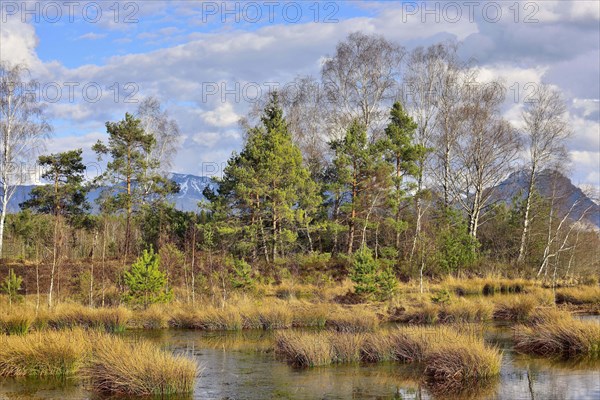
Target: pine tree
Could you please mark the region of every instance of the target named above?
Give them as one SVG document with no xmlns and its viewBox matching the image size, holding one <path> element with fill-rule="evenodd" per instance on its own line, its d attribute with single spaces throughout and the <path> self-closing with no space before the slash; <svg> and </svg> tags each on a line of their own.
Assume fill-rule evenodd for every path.
<svg viewBox="0 0 600 400">
<path fill-rule="evenodd" d="M 370 298 L 374 298 L 378 300 L 386 300 L 395 294 L 397 287 L 397 281 L 395 276 L 390 268 L 381 268 L 378 262 L 373 257 L 372 251 L 364 243 L 354 255 L 354 260 L 350 278 L 354 283 L 355 292 L 360 295 Z"/>
<path fill-rule="evenodd" d="M 152 304 L 160 302 L 168 302 L 172 300 L 173 295 L 172 290 L 166 289 L 167 281 L 167 277 L 159 268 L 160 258 L 151 248 L 150 251 L 144 250 L 142 254 L 132 265 L 129 271 L 124 271 L 124 281 L 129 290 L 125 297 L 126 301 L 133 304 L 140 305 L 145 309 Z"/>
<path fill-rule="evenodd" d="M 264 110 L 261 120 L 261 124 L 249 130 L 244 148 L 240 154 L 234 154 L 225 169 L 223 179 L 219 181 L 218 195 L 207 193 L 212 203 L 212 210 L 220 215 L 221 219 L 229 221 L 227 232 L 239 236 L 238 249 L 243 248 L 244 240 L 247 244 L 246 248 L 252 248 L 253 256 L 257 256 L 261 251 L 267 261 L 285 254 L 286 247 L 293 246 L 301 223 L 304 226 L 308 217 L 306 212 L 298 212 L 314 205 L 317 194 L 316 186 L 303 162 L 299 148 L 293 143 L 280 107 L 277 93 L 272 93 L 271 98 Z"/>
<path fill-rule="evenodd" d="M 23 279 L 19 276 L 16 275 L 13 269 L 10 269 L 8 275 L 5 279 L 0 286 L 1 291 L 5 293 L 8 297 L 9 301 L 9 305 L 11 308 L 13 303 L 21 299 L 21 296 L 17 293 L 21 288 L 21 286 Z"/>
<path fill-rule="evenodd" d="M 148 155 L 155 144 L 155 139 L 152 134 L 146 134 L 141 126 L 141 121 L 127 112 L 124 119 L 118 122 L 107 122 L 106 127 L 109 137 L 108 144 L 98 141 L 92 148 L 98 155 L 99 160 L 102 155 L 110 154 L 111 159 L 107 164 L 107 170 L 100 178 L 112 186 L 106 190 L 114 192 L 112 196 L 102 197 L 112 204 L 105 207 L 119 211 L 123 210 L 126 214 L 126 224 L 124 246 L 124 254 L 129 255 L 131 235 L 131 221 L 134 208 L 141 203 L 141 190 L 135 190 L 143 187 L 147 179 L 152 178 L 147 176 L 146 172 L 150 166 Z"/>
<path fill-rule="evenodd" d="M 351 255 L 353 251 L 357 226 L 361 217 L 363 222 L 363 245 L 365 241 L 365 235 L 369 218 L 373 209 L 385 198 L 381 194 L 389 179 L 388 169 L 381 156 L 381 146 L 368 142 L 366 128 L 355 119 L 349 127 L 344 138 L 331 143 L 331 147 L 334 152 L 335 157 L 333 161 L 334 179 L 331 186 L 343 197 L 339 211 L 345 215 L 348 228 L 347 245 L 347 253 Z"/>
<path fill-rule="evenodd" d="M 82 150 L 79 149 L 60 153 L 40 156 L 38 162 L 40 166 L 45 169 L 42 178 L 50 183 L 46 185 L 34 187 L 30 194 L 30 198 L 20 205 L 22 209 L 32 209 L 40 213 L 50 214 L 54 216 L 53 250 L 48 303 L 48 307 L 52 306 L 55 275 L 60 259 L 60 247 L 62 240 L 61 229 L 63 218 L 71 225 L 80 227 L 85 225 L 89 221 L 87 213 L 90 207 L 86 197 L 89 188 L 84 183 L 84 173 L 86 168 L 82 159 Z"/>
<path fill-rule="evenodd" d="M 425 147 L 419 144 L 414 144 L 414 136 L 418 125 L 414 121 L 407 113 L 399 102 L 395 102 L 390 111 L 390 121 L 385 130 L 385 136 L 379 143 L 383 150 L 386 161 L 390 163 L 393 169 L 392 184 L 392 190 L 390 190 L 388 199 L 393 215 L 393 221 L 391 224 L 395 233 L 395 247 L 398 252 L 400 251 L 400 240 L 402 231 L 406 230 L 406 225 L 401 218 L 402 202 L 406 195 L 407 191 L 413 187 L 405 181 L 405 176 L 416 176 L 419 172 L 419 163 L 416 162 L 424 157 L 427 151 Z"/>
</svg>

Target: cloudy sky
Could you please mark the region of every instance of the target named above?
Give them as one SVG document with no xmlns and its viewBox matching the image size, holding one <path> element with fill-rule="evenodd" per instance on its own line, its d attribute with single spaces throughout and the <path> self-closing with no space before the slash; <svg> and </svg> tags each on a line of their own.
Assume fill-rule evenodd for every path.
<svg viewBox="0 0 600 400">
<path fill-rule="evenodd" d="M 446 40 L 460 40 L 462 57 L 476 59 L 485 79 L 501 78 L 509 89 L 506 116 L 518 126 L 521 100 L 533 93 L 537 84 L 546 82 L 560 87 L 569 106 L 569 116 L 575 135 L 568 145 L 572 158 L 571 177 L 576 184 L 600 187 L 600 1 L 547 1 L 383 2 L 347 1 L 299 2 L 267 1 L 263 2 L 129 1 L 4 1 L 0 2 L 0 59 L 26 64 L 40 85 L 37 95 L 48 104 L 48 112 L 54 127 L 54 135 L 47 145 L 48 152 L 82 147 L 88 163 L 95 161 L 89 148 L 96 140 L 106 137 L 104 122 L 121 119 L 126 111 L 134 111 L 139 100 L 150 95 L 157 96 L 179 124 L 182 132 L 181 147 L 172 167 L 175 172 L 203 175 L 213 171 L 241 146 L 241 133 L 237 123 L 257 96 L 300 75 L 319 75 L 322 60 L 333 53 L 338 42 L 354 31 L 381 34 L 409 49 Z"/>
</svg>

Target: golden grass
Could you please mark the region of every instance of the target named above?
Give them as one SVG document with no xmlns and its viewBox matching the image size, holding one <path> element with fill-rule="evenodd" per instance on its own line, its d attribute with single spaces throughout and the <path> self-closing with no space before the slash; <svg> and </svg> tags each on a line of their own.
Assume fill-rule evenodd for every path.
<svg viewBox="0 0 600 400">
<path fill-rule="evenodd" d="M 329 333 L 329 339 L 331 346 L 333 359 L 332 362 L 337 363 L 350 363 L 359 362 L 361 359 L 362 350 L 365 340 L 365 333 Z"/>
<path fill-rule="evenodd" d="M 387 333 L 380 332 L 371 334 L 324 332 L 315 333 L 305 332 L 281 332 L 276 337 L 275 349 L 277 354 L 294 367 L 303 368 L 339 363 L 395 361 L 409 363 L 415 363 L 423 369 L 423 375 L 428 386 L 437 391 L 451 393 L 483 383 L 500 374 L 501 354 L 496 348 L 484 344 L 482 335 L 477 332 L 460 327 L 441 326 L 437 327 L 419 326 L 409 326 Z"/>
<path fill-rule="evenodd" d="M 49 328 L 58 330 L 78 328 L 103 330 L 109 332 L 120 332 L 124 330 L 131 316 L 131 311 L 123 307 L 111 308 L 101 308 L 95 309 L 73 304 L 61 304 L 50 311 L 44 311 L 38 315 L 36 323 L 36 328 Z"/>
<path fill-rule="evenodd" d="M 330 314 L 337 308 L 332 305 L 320 303 L 321 304 L 302 304 L 295 307 L 293 311 L 293 321 L 292 323 L 294 327 L 314 327 L 321 328 L 325 327 L 327 321 Z"/>
<path fill-rule="evenodd" d="M 71 330 L 36 332 L 21 336 L 0 336 L 0 376 L 57 376 L 61 377 L 75 375 L 89 380 L 93 389 L 97 391 L 131 395 L 164 395 L 176 393 L 190 393 L 193 389 L 194 380 L 197 374 L 197 366 L 193 360 L 180 356 L 174 356 L 148 342 L 129 343 L 122 339 L 105 333 L 86 331 L 80 328 Z"/>
<path fill-rule="evenodd" d="M 439 313 L 439 320 L 447 323 L 450 322 L 470 323 L 475 322 L 483 322 L 491 320 L 493 315 L 493 305 L 487 301 L 481 300 L 469 300 L 464 298 L 460 298 L 446 306 L 443 306 Z"/>
<path fill-rule="evenodd" d="M 160 305 L 153 305 L 145 310 L 141 310 L 133 312 L 131 318 L 128 322 L 128 327 L 136 329 L 161 329 L 169 327 L 169 317 L 165 310 Z"/>
<path fill-rule="evenodd" d="M 328 315 L 325 326 L 338 332 L 367 332 L 374 331 L 379 325 L 379 320 L 377 316 L 373 311 L 357 306 L 349 308 L 339 308 L 335 309 Z"/>
<path fill-rule="evenodd" d="M 331 364 L 333 361 L 333 352 L 330 340 L 331 335 L 327 332 L 316 333 L 294 332 L 282 332 L 277 335 L 275 341 L 275 352 L 282 357 L 291 365 L 298 368 L 313 367 Z"/>
<path fill-rule="evenodd" d="M 379 333 L 368 333 L 364 339 L 360 353 L 361 360 L 365 362 L 374 363 L 393 360 L 394 358 L 392 350 L 392 341 L 390 335 L 383 335 Z"/>
<path fill-rule="evenodd" d="M 198 367 L 193 360 L 164 351 L 149 342 L 144 341 L 129 343 L 119 338 L 107 336 L 93 344 L 91 360 L 83 369 L 82 374 L 90 383 L 93 389 L 99 392 L 138 396 L 149 395 L 163 395 L 190 393 L 193 391 L 195 377 L 198 373 Z"/>
<path fill-rule="evenodd" d="M 23 335 L 28 333 L 34 321 L 34 315 L 23 310 L 19 310 L 10 314 L 0 314 L 0 334 L 15 335 Z"/>
<path fill-rule="evenodd" d="M 426 324 L 436 324 L 439 320 L 439 313 L 440 311 L 439 306 L 428 303 L 424 303 L 410 308 L 399 318 L 400 321 L 405 323 L 421 325 Z"/>
<path fill-rule="evenodd" d="M 495 320 L 516 321 L 527 321 L 539 303 L 532 296 L 524 295 L 520 295 L 518 296 L 512 296 L 503 298 L 496 302 L 493 313 L 493 317 Z"/>
<path fill-rule="evenodd" d="M 486 346 L 483 342 L 475 342 L 468 343 L 452 342 L 437 345 L 434 349 L 427 353 L 424 361 L 425 367 L 424 372 L 425 380 L 428 386 L 433 388 L 435 392 L 447 394 L 461 391 L 474 385 L 479 385 L 498 376 L 500 372 L 502 355 L 495 348 Z"/>
<path fill-rule="evenodd" d="M 569 358 L 585 356 L 595 358 L 600 358 L 600 325 L 594 322 L 582 321 L 574 318 L 567 312 L 552 311 L 544 313 L 538 313 L 529 325 L 519 325 L 514 328 L 515 351 L 547 357 L 556 357 Z"/>
<path fill-rule="evenodd" d="M 559 304 L 588 305 L 588 304 L 595 305 L 600 305 L 600 287 L 596 286 L 582 286 L 584 287 L 570 288 L 564 288 L 556 290 L 556 303 Z"/>
<path fill-rule="evenodd" d="M 527 291 L 532 287 L 538 285 L 538 282 L 521 279 L 510 279 L 494 276 L 490 276 L 482 278 L 458 279 L 449 275 L 440 283 L 440 287 L 449 289 L 450 291 L 459 296 L 478 295 L 511 294 L 519 294 Z"/>
<path fill-rule="evenodd" d="M 0 336 L 0 376 L 63 376 L 75 374 L 82 365 L 88 353 L 90 337 L 80 330 L 72 331 L 35 333 L 23 336 Z"/>
</svg>

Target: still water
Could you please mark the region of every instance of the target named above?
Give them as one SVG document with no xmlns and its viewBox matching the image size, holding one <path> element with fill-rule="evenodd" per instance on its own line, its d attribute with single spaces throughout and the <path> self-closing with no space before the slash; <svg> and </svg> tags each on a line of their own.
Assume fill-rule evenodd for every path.
<svg viewBox="0 0 600 400">
<path fill-rule="evenodd" d="M 269 331 L 250 331 L 231 333 L 223 333 L 175 330 L 129 332 L 125 335 L 134 339 L 141 337 L 154 341 L 176 353 L 183 353 L 196 358 L 203 368 L 201 376 L 197 380 L 194 394 L 180 399 L 242 400 L 287 399 L 301 400 L 316 399 L 404 399 L 436 399 L 445 397 L 434 396 L 421 385 L 418 373 L 409 366 L 393 364 L 329 366 L 305 370 L 295 370 L 277 359 L 272 351 L 274 333 Z M 503 350 L 503 364 L 500 378 L 486 387 L 460 398 L 478 399 L 529 400 L 600 399 L 600 362 L 557 362 L 515 354 L 512 350 L 511 328 L 497 325 L 486 328 L 486 341 L 496 345 Z M 45 399 L 75 400 L 86 399 L 95 400 L 106 399 L 88 391 L 75 380 L 5 379 L 0 378 L 0 400 L 22 400 Z M 110 400 L 126 400 L 122 396 Z"/>
</svg>

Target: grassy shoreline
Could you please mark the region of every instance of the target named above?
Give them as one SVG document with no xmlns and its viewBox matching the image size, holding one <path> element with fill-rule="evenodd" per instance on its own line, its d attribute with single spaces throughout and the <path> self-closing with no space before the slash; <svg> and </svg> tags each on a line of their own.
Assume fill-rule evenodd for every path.
<svg viewBox="0 0 600 400">
<path fill-rule="evenodd" d="M 428 293 L 422 294 L 410 286 L 404 287 L 399 296 L 389 301 L 354 304 L 340 304 L 340 296 L 349 289 L 343 284 L 336 288 L 325 289 L 303 286 L 270 288 L 271 294 L 266 289 L 259 295 L 233 295 L 224 302 L 205 301 L 194 306 L 180 303 L 152 306 L 144 310 L 132 310 L 122 306 L 107 308 L 91 308 L 74 303 L 62 303 L 49 310 L 43 308 L 36 313 L 31 303 L 4 307 L 0 314 L 0 334 L 23 334 L 32 331 L 71 329 L 76 327 L 111 332 L 119 332 L 129 329 L 155 329 L 174 328 L 208 330 L 231 330 L 262 329 L 273 330 L 310 327 L 326 328 L 340 332 L 373 332 L 382 324 L 392 322 L 419 325 L 425 324 L 478 323 L 493 321 L 528 322 L 538 309 L 558 307 L 565 311 L 600 310 L 600 288 L 595 286 L 583 286 L 576 288 L 557 289 L 555 293 L 522 280 L 502 280 L 493 286 L 488 279 L 463 280 L 449 279 L 432 287 Z"/>
</svg>

